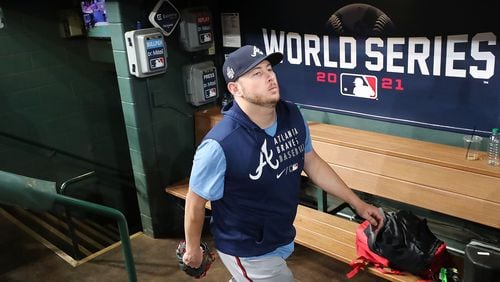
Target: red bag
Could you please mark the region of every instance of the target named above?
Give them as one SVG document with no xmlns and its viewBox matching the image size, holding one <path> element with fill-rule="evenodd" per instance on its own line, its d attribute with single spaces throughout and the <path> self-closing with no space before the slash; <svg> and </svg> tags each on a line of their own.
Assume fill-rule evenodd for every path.
<svg viewBox="0 0 500 282">
<path fill-rule="evenodd" d="M 351 279 L 360 269 L 373 264 L 380 272 L 392 274 L 401 274 L 402 270 L 420 276 L 425 281 L 431 281 L 434 274 L 438 273 L 442 267 L 446 267 L 449 262 L 449 254 L 447 251 L 445 243 L 436 237 L 429 229 L 425 219 L 421 219 L 409 211 L 400 211 L 396 212 L 385 212 L 384 224 L 377 234 L 372 231 L 371 226 L 367 220 L 359 225 L 356 231 L 356 246 L 358 258 L 351 262 L 352 269 L 346 276 Z"/>
<path fill-rule="evenodd" d="M 365 231 L 371 232 L 371 227 L 370 222 L 366 220 L 357 227 L 356 232 L 356 249 L 358 257 L 350 263 L 352 270 L 346 274 L 347 278 L 351 279 L 353 277 L 362 269 L 368 266 L 373 265 L 378 270 L 383 273 L 390 274 L 400 274 L 400 271 L 389 268 L 389 260 L 375 253 L 369 248 L 368 243 L 368 236 Z"/>
</svg>

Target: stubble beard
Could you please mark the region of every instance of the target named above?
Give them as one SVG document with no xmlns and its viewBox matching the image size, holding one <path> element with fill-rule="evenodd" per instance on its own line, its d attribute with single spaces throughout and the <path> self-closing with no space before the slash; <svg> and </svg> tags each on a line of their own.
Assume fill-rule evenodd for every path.
<svg viewBox="0 0 500 282">
<path fill-rule="evenodd" d="M 268 96 L 266 95 L 247 95 L 245 94 L 241 97 L 243 98 L 250 103 L 258 106 L 265 107 L 274 108 L 278 102 L 280 98 L 280 94 L 278 91 L 277 95 Z"/>
<path fill-rule="evenodd" d="M 256 97 L 258 98 L 244 96 L 244 99 L 253 104 L 258 106 L 267 107 L 272 108 L 270 107 L 275 107 L 279 99 L 279 97 L 276 98 L 274 97 L 271 99 L 268 98 L 264 99 L 261 97 Z"/>
</svg>

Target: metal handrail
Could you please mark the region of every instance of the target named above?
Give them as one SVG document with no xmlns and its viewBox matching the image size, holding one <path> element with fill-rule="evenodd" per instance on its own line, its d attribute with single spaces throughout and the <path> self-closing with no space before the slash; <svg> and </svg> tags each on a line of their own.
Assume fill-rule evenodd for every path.
<svg viewBox="0 0 500 282">
<path fill-rule="evenodd" d="M 60 194 L 65 195 L 65 190 L 66 188 L 69 184 L 77 182 L 84 179 L 85 178 L 91 176 L 95 174 L 95 171 L 91 171 L 75 177 L 74 177 L 63 182 L 60 187 L 59 187 L 57 192 Z"/>
<path fill-rule="evenodd" d="M 56 195 L 55 199 L 55 203 L 61 204 L 67 207 L 79 208 L 85 211 L 93 212 L 93 213 L 109 217 L 110 218 L 116 220 L 119 228 L 120 237 L 122 245 L 122 249 L 125 260 L 125 264 L 128 274 L 130 282 L 136 282 L 137 280 L 135 266 L 132 253 L 127 222 L 125 216 L 119 211 L 115 209 L 101 205 L 77 199 L 62 195 Z"/>
<path fill-rule="evenodd" d="M 74 225 L 71 213 L 69 208 L 65 208 L 65 220 L 68 226 L 69 234 L 71 238 L 72 246 L 73 257 L 76 259 L 80 259 L 80 251 Z M 96 171 L 91 171 L 75 177 L 74 177 L 63 182 L 60 186 L 56 188 L 58 193 L 62 195 L 66 195 L 66 188 L 71 184 L 78 182 L 87 178 L 94 175 Z"/>
<path fill-rule="evenodd" d="M 46 211 L 52 208 L 56 204 L 60 204 L 66 207 L 76 208 L 110 218 L 116 220 L 119 230 L 120 238 L 127 271 L 130 282 L 137 282 L 137 277 L 131 247 L 127 222 L 125 216 L 118 210 L 98 204 L 58 194 L 55 182 L 47 181 L 15 174 L 3 171 L 0 171 L 0 203 L 8 205 L 20 207 L 37 211 Z"/>
</svg>

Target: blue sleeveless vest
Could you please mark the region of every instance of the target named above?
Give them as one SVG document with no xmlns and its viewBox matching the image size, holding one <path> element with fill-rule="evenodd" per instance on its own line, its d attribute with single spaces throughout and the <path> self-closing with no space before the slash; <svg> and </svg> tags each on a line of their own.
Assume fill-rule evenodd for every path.
<svg viewBox="0 0 500 282">
<path fill-rule="evenodd" d="M 304 150 L 306 134 L 304 121 L 301 114 L 296 105 L 288 102 L 281 101 L 276 105 L 277 115 L 277 130 L 274 137 L 267 135 L 265 131 L 252 122 L 236 103 L 230 104 L 223 111 L 224 117 L 204 138 L 213 139 L 220 144 L 224 152 L 226 160 L 226 171 L 224 183 L 224 193 L 222 199 L 211 202 L 212 212 L 211 229 L 217 249 L 227 254 L 241 257 L 258 256 L 269 252 L 294 240 L 296 234 L 293 225 L 299 201 L 300 183 L 300 177 L 304 162 Z"/>
</svg>

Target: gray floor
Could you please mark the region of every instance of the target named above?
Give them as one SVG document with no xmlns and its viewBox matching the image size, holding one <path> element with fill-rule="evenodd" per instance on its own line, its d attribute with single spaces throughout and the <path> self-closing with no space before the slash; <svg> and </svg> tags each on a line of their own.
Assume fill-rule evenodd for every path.
<svg viewBox="0 0 500 282">
<path fill-rule="evenodd" d="M 78 266 L 74 267 L 60 257 L 53 251 L 42 244 L 5 217 L 0 214 L 0 281 L 49 281 L 53 282 L 62 281 L 129 281 L 120 247 L 113 248 L 106 252 Z M 131 239 L 132 249 L 138 281 L 229 281 L 230 275 L 217 257 L 215 262 L 205 278 L 198 280 L 192 279 L 179 270 L 175 256 L 175 249 L 180 238 L 155 239 L 141 233 Z M 288 259 L 288 263 L 295 276 L 295 281 L 312 281 L 316 282 L 325 281 L 385 281 L 375 276 L 362 272 L 352 279 L 345 278 L 345 274 L 349 271 L 349 266 L 301 246 L 297 246 L 296 250 L 292 256 Z M 207 236 L 205 240 L 213 247 L 211 238 Z"/>
</svg>

